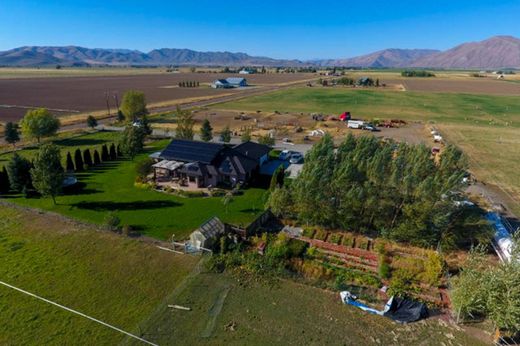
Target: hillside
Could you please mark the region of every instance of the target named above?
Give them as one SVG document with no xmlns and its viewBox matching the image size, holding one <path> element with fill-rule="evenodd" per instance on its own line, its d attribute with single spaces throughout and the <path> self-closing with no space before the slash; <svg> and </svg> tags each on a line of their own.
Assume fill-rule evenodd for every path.
<svg viewBox="0 0 520 346">
<path fill-rule="evenodd" d="M 429 56 L 440 51 L 427 49 L 386 49 L 369 54 L 351 58 L 331 60 L 322 60 L 317 62 L 318 65 L 323 66 L 347 66 L 371 68 L 384 68 L 407 67 L 416 60 L 420 58 Z"/>
<path fill-rule="evenodd" d="M 147 54 L 136 50 L 114 49 L 93 49 L 75 46 L 56 47 L 42 46 L 26 46 L 0 52 L 0 66 L 17 66 L 21 67 L 62 65 L 67 66 L 83 66 L 100 65 L 123 66 L 129 65 L 140 66 L 192 65 L 207 66 L 241 66 L 245 65 L 270 66 L 296 66 L 305 65 L 300 60 L 281 60 L 264 57 L 256 57 L 243 53 L 221 52 L 200 52 L 187 49 L 174 49 L 166 48 L 153 50 Z"/>
<path fill-rule="evenodd" d="M 465 43 L 448 50 L 420 58 L 413 62 L 411 66 L 421 67 L 442 68 L 448 69 L 453 68 L 476 69 L 503 68 L 505 67 L 516 68 L 520 68 L 520 39 L 510 36 L 497 36 L 486 40 L 478 42 Z"/>
</svg>

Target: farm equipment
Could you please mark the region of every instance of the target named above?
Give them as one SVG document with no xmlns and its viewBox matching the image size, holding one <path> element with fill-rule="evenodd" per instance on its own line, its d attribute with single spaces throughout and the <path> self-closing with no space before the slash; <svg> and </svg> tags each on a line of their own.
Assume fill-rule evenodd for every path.
<svg viewBox="0 0 520 346">
<path fill-rule="evenodd" d="M 345 112 L 343 113 L 339 116 L 339 120 L 342 121 L 350 121 L 351 119 L 351 113 L 349 112 Z"/>
</svg>

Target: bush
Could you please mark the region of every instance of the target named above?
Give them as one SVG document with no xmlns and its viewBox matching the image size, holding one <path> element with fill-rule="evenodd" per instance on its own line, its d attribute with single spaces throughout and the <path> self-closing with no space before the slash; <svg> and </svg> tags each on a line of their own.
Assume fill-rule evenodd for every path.
<svg viewBox="0 0 520 346">
<path fill-rule="evenodd" d="M 145 179 L 149 173 L 150 174 L 152 171 L 152 165 L 154 164 L 154 160 L 150 158 L 144 158 L 144 159 L 138 162 L 137 163 L 135 167 L 136 172 L 138 177 L 142 179 Z"/>
<path fill-rule="evenodd" d="M 415 274 L 409 270 L 400 268 L 393 271 L 391 281 L 390 281 L 388 293 L 389 295 L 404 296 L 410 295 L 412 293 L 417 293 L 421 290 L 415 285 L 414 280 Z"/>
<path fill-rule="evenodd" d="M 336 244 L 340 244 L 342 235 L 339 233 L 333 233 L 329 236 L 328 241 L 328 242 Z"/>
<path fill-rule="evenodd" d="M 312 239 L 314 235 L 315 231 L 313 228 L 305 227 L 303 229 L 303 236 Z"/>
<path fill-rule="evenodd" d="M 357 237 L 355 240 L 356 247 L 360 249 L 367 250 L 368 250 L 368 247 L 369 243 L 368 239 L 367 239 L 363 237 Z"/>
<path fill-rule="evenodd" d="M 118 227 L 121 221 L 119 217 L 113 212 L 109 212 L 105 217 L 104 220 L 104 224 L 107 228 L 108 229 L 112 231 L 117 231 L 118 229 Z"/>
<path fill-rule="evenodd" d="M 443 267 L 443 262 L 442 258 L 439 254 L 432 251 L 428 253 L 427 258 L 424 262 L 424 271 L 422 275 L 423 280 L 430 285 L 435 286 L 439 286 L 440 282 L 440 279 L 442 275 Z"/>
<path fill-rule="evenodd" d="M 378 254 L 383 256 L 386 255 L 386 242 L 385 242 L 381 240 L 377 240 L 375 243 L 375 247 L 374 245 L 375 250 Z"/>
<path fill-rule="evenodd" d="M 390 278 L 391 270 L 390 265 L 387 263 L 385 258 L 381 258 L 379 262 L 378 272 L 380 277 L 383 279 L 387 279 Z"/>
<path fill-rule="evenodd" d="M 314 235 L 314 239 L 315 239 L 323 241 L 325 240 L 327 236 L 327 232 L 326 232 L 322 230 L 316 230 L 315 234 Z"/>
<path fill-rule="evenodd" d="M 342 245 L 349 247 L 353 247 L 354 243 L 354 238 L 349 234 L 344 234 L 343 237 L 342 241 Z"/>
</svg>

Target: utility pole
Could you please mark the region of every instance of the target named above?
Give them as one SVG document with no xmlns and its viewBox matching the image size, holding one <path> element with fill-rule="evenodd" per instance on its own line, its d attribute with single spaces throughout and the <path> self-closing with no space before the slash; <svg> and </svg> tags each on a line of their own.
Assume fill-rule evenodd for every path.
<svg viewBox="0 0 520 346">
<path fill-rule="evenodd" d="M 117 112 L 119 112 L 119 106 L 118 95 L 117 91 L 115 91 L 113 96 L 115 100 L 116 104 Z"/>
<path fill-rule="evenodd" d="M 110 94 L 108 90 L 106 93 L 105 91 L 105 97 L 107 109 L 108 115 L 109 117 L 111 114 L 110 109 L 109 98 Z"/>
</svg>

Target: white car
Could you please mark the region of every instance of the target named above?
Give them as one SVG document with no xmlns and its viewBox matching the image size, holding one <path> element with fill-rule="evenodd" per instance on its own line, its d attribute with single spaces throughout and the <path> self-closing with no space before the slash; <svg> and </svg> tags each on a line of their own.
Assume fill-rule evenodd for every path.
<svg viewBox="0 0 520 346">
<path fill-rule="evenodd" d="M 298 164 L 302 162 L 303 160 L 303 155 L 300 153 L 295 153 L 291 155 L 289 162 L 292 164 Z"/>
<path fill-rule="evenodd" d="M 279 157 L 280 160 L 285 160 L 283 161 L 289 160 L 293 153 L 292 151 L 288 150 L 282 150 L 284 151 L 280 152 Z"/>
</svg>

